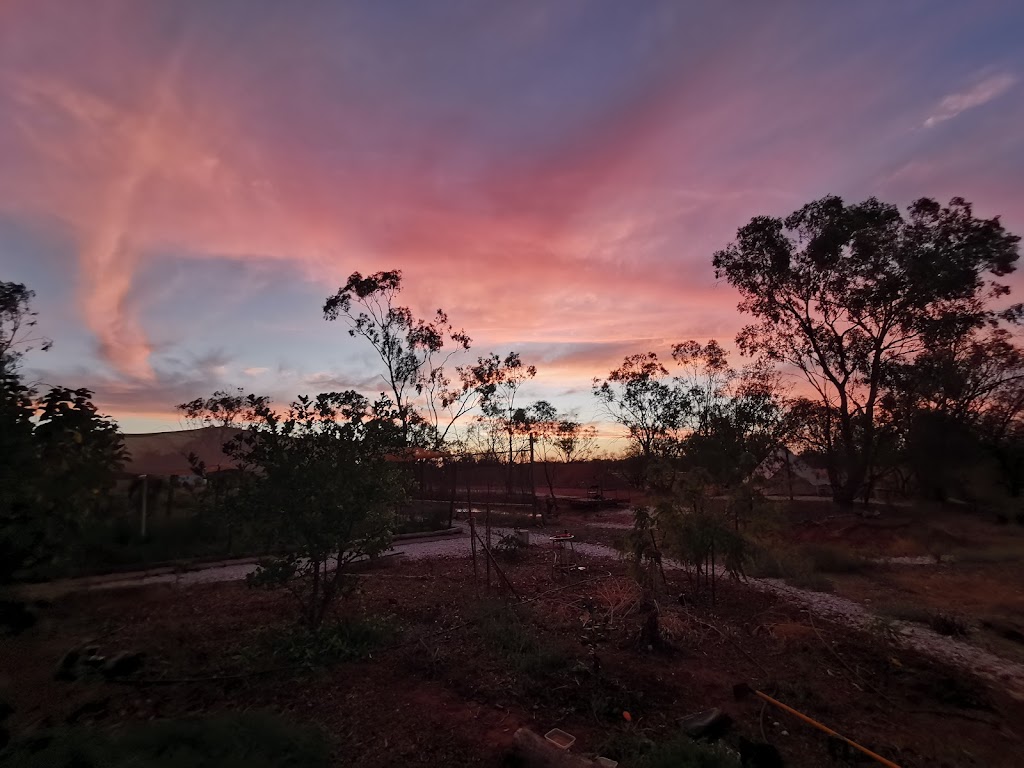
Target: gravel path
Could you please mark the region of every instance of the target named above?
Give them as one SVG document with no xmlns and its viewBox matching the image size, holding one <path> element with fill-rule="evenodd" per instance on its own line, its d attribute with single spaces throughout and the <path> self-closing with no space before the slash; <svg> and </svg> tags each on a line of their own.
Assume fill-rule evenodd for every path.
<svg viewBox="0 0 1024 768">
<path fill-rule="evenodd" d="M 964 641 L 941 635 L 926 627 L 893 619 L 885 623 L 898 643 L 938 660 L 970 671 L 999 685 L 1016 698 L 1024 701 L 1024 666 L 1004 659 Z M 796 588 L 776 579 L 752 579 L 747 582 L 755 588 L 773 593 L 803 605 L 818 615 L 860 629 L 872 629 L 879 621 L 879 617 L 856 602 L 835 595 Z M 243 579 L 257 567 L 252 562 L 178 573 L 163 573 L 141 578 L 127 578 L 88 585 L 87 589 L 108 589 L 164 583 L 173 583 L 181 586 Z M 452 557 L 468 557 L 470 552 L 470 537 L 465 535 L 434 539 L 405 541 L 395 546 L 393 551 L 415 560 Z M 574 541 L 575 552 L 590 558 L 619 558 L 621 554 L 610 546 Z M 925 565 L 924 559 L 894 558 L 888 562 Z M 663 565 L 669 569 L 683 569 L 682 563 L 666 560 Z M 512 530 L 493 528 L 492 541 Z M 534 535 L 535 543 L 546 544 L 545 537 Z M 601 524 L 603 528 L 620 527 L 616 524 Z"/>
</svg>

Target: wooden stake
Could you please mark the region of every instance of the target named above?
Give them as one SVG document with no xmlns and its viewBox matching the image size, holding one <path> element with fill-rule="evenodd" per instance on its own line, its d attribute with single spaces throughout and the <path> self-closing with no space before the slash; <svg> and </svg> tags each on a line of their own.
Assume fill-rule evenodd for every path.
<svg viewBox="0 0 1024 768">
<path fill-rule="evenodd" d="M 467 486 L 467 511 L 469 520 L 471 535 L 471 548 L 473 564 L 474 580 L 474 585 L 476 597 L 479 598 L 478 570 L 476 548 L 476 540 L 475 523 L 471 503 L 471 495 Z"/>
</svg>

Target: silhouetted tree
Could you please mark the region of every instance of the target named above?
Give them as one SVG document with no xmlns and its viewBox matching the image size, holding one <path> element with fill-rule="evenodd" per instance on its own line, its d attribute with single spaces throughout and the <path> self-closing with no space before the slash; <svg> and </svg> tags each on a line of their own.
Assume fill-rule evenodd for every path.
<svg viewBox="0 0 1024 768">
<path fill-rule="evenodd" d="M 1018 237 L 1005 231 L 998 218 L 980 220 L 962 198 L 954 198 L 947 208 L 930 199 L 917 200 L 903 217 L 896 207 L 873 199 L 847 206 L 839 197 L 826 197 L 809 204 L 784 219 L 761 216 L 739 229 L 736 241 L 713 256 L 717 276 L 724 277 L 741 293 L 740 309 L 756 319 L 736 337 L 742 352 L 797 367 L 811 385 L 827 420 L 827 448 L 828 470 L 836 502 L 852 503 L 871 474 L 878 440 L 877 417 L 889 370 L 927 350 L 998 319 L 1016 320 L 1022 312 L 1019 307 L 1000 313 L 991 308 L 987 299 L 1009 292 L 986 275 L 1004 276 L 1016 269 Z"/>
<path fill-rule="evenodd" d="M 692 410 L 692 404 L 686 392 L 659 361 L 656 354 L 652 352 L 626 357 L 620 367 L 610 372 L 607 380 L 593 379 L 592 390 L 608 416 L 627 429 L 629 437 L 645 462 L 653 457 L 673 455 L 678 452 L 681 433 Z"/>
<path fill-rule="evenodd" d="M 514 443 L 516 434 L 528 434 L 528 430 L 524 430 L 525 412 L 516 405 L 516 399 L 523 384 L 536 376 L 536 366 L 530 365 L 525 367 L 518 352 L 510 352 L 502 359 L 496 352 L 478 359 L 477 365 L 473 367 L 473 376 L 480 394 L 480 403 L 484 416 L 494 420 L 501 424 L 507 438 L 509 470 L 509 482 L 511 486 L 511 466 L 514 462 Z"/>
<path fill-rule="evenodd" d="M 46 350 L 52 346 L 52 340 L 38 335 L 34 332 L 37 314 L 31 308 L 31 302 L 36 294 L 21 283 L 0 281 L 0 374 L 14 372 L 21 357 L 36 347 Z"/>
<path fill-rule="evenodd" d="M 396 304 L 402 285 L 402 271 L 392 270 L 365 276 L 355 271 L 336 293 L 326 299 L 323 309 L 326 320 L 345 319 L 349 325 L 349 335 L 362 337 L 371 344 L 382 360 L 385 370 L 383 374 L 403 428 L 403 436 L 408 443 L 418 436 L 413 427 L 427 418 L 431 443 L 441 444 L 454 423 L 473 407 L 479 396 L 470 369 L 457 369 L 456 384 L 444 369 L 454 354 L 469 349 L 471 340 L 462 330 L 455 330 L 444 311 L 439 309 L 429 321 L 416 318 L 409 308 Z M 418 397 L 425 398 L 425 416 L 415 403 Z"/>
<path fill-rule="evenodd" d="M 717 484 L 732 485 L 743 482 L 757 466 L 786 440 L 791 426 L 785 394 L 779 373 L 769 365 L 752 365 L 738 372 L 729 365 L 728 353 L 714 340 L 704 345 L 692 340 L 673 346 L 673 357 L 685 372 L 677 380 L 691 403 L 686 435 L 682 440 L 682 449 L 689 466 L 702 468 Z"/>
<path fill-rule="evenodd" d="M 41 396 L 21 380 L 17 368 L 23 354 L 37 347 L 47 350 L 52 342 L 33 333 L 36 315 L 29 306 L 34 293 L 19 283 L 0 283 L 0 583 L 24 575 L 28 569 L 70 561 L 78 552 L 78 545 L 85 527 L 103 511 L 117 474 L 126 459 L 122 438 L 114 421 L 98 413 L 88 389 L 50 388 Z"/>
<path fill-rule="evenodd" d="M 203 426 L 233 426 L 248 413 L 252 413 L 258 405 L 269 405 L 269 398 L 265 396 L 254 396 L 246 394 L 243 388 L 237 388 L 234 393 L 220 390 L 214 392 L 209 398 L 198 398 L 175 406 L 189 422 Z"/>
<path fill-rule="evenodd" d="M 963 484 L 965 471 L 977 466 L 989 456 L 995 459 L 1010 495 L 1019 495 L 1024 481 L 1024 468 L 1016 458 L 1020 451 L 1015 445 L 1021 434 L 1019 424 L 1024 406 L 1024 354 L 1004 328 L 987 328 L 924 351 L 911 363 L 894 367 L 892 374 L 893 384 L 883 401 L 889 426 L 921 488 L 928 496 L 945 499 L 953 483 Z"/>
<path fill-rule="evenodd" d="M 31 568 L 70 562 L 78 554 L 77 545 L 86 526 L 98 519 L 108 501 L 108 495 L 127 456 L 116 422 L 98 413 L 89 390 L 54 387 L 39 399 L 11 373 L 0 374 L 0 582 L 6 581 Z"/>
<path fill-rule="evenodd" d="M 274 543 L 281 555 L 263 562 L 249 580 L 251 585 L 287 587 L 298 600 L 302 623 L 314 628 L 321 624 L 333 603 L 345 590 L 344 566 L 359 557 L 378 555 L 390 546 L 396 509 L 406 496 L 406 475 L 387 457 L 405 446 L 399 414 L 389 400 L 383 398 L 372 404 L 360 394 L 351 391 L 298 398 L 280 413 L 258 398 L 246 398 L 252 409 L 243 416 L 249 428 L 234 435 L 223 450 L 242 470 L 243 480 L 230 501 L 264 539 Z"/>
</svg>

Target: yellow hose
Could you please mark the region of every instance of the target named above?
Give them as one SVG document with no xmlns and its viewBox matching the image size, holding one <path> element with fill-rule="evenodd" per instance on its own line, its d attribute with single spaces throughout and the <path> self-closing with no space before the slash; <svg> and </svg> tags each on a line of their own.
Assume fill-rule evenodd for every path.
<svg viewBox="0 0 1024 768">
<path fill-rule="evenodd" d="M 760 691 L 751 689 L 756 696 L 778 708 L 791 714 L 810 725 L 833 737 L 838 739 L 889 768 L 900 768 L 900 766 L 862 746 L 811 718 Z"/>
</svg>

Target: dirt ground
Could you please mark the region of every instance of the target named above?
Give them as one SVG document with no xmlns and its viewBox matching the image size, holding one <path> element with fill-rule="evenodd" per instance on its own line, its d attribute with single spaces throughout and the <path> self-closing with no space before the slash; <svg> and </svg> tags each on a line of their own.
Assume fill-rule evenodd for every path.
<svg viewBox="0 0 1024 768">
<path fill-rule="evenodd" d="M 289 595 L 254 591 L 237 582 L 178 588 L 170 585 L 67 596 L 43 608 L 37 625 L 19 635 L 0 638 L 0 686 L 16 709 L 8 724 L 16 735 L 70 721 L 105 727 L 129 721 L 255 708 L 279 711 L 319 725 L 329 737 L 337 766 L 501 766 L 515 730 L 524 724 L 542 733 L 556 726 L 577 736 L 573 751 L 612 754 L 618 745 L 641 736 L 658 742 L 675 734 L 680 717 L 710 707 L 722 707 L 735 721 L 725 741 L 734 745 L 740 737 L 775 744 L 788 766 L 849 765 L 821 733 L 754 700 L 735 701 L 732 686 L 746 681 L 904 766 L 1018 766 L 1024 749 L 1024 704 L 964 672 L 946 668 L 890 642 L 813 617 L 783 599 L 734 582 L 720 581 L 714 606 L 679 573 L 653 604 L 647 604 L 619 561 L 595 560 L 565 588 L 553 579 L 546 550 L 534 547 L 518 562 L 503 566 L 523 603 L 511 608 L 479 581 L 479 598 L 469 559 L 411 561 L 362 577 L 360 590 L 340 607 L 340 615 L 380 618 L 394 628 L 394 635 L 363 660 L 310 669 L 285 668 L 267 649 L 267 636 L 294 619 Z M 128 648 L 146 653 L 144 668 L 129 683 L 54 680 L 55 666 L 68 649 L 92 642 L 108 653 Z M 642 637 L 641 628 L 656 609 L 664 645 L 658 649 Z"/>
</svg>

